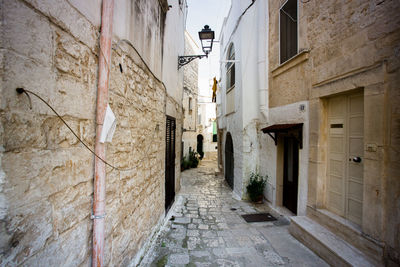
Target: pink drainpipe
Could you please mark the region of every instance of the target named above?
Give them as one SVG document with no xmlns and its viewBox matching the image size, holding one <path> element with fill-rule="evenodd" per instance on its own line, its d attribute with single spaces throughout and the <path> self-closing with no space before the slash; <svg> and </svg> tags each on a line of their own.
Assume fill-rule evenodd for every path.
<svg viewBox="0 0 400 267">
<path fill-rule="evenodd" d="M 96 116 L 96 131 L 95 152 L 100 158 L 105 159 L 105 144 L 99 142 L 108 101 L 108 88 L 111 57 L 112 24 L 113 18 L 114 0 L 103 0 L 102 5 L 101 36 L 100 34 L 100 50 L 98 55 L 99 61 L 99 72 L 97 97 Z M 106 171 L 105 163 L 95 157 L 94 186 L 93 215 L 93 241 L 92 264 L 93 267 L 103 266 L 104 250 L 104 227 L 105 205 L 105 193 Z"/>
</svg>

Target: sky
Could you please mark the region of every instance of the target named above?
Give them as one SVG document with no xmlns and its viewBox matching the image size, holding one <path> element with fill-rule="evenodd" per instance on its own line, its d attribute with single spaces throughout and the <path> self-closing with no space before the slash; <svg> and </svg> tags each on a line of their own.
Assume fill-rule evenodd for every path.
<svg viewBox="0 0 400 267">
<path fill-rule="evenodd" d="M 186 26 L 187 30 L 194 40 L 197 43 L 201 51 L 201 44 L 197 33 L 203 29 L 204 25 L 209 25 L 211 29 L 215 32 L 215 37 L 214 41 L 219 41 L 220 32 L 224 18 L 226 17 L 229 11 L 231 3 L 231 0 L 187 0 L 188 8 L 188 12 Z M 199 74 L 198 78 L 199 90 L 199 95 L 202 96 L 208 95 L 211 99 L 211 89 L 213 76 L 216 76 L 219 80 L 219 56 L 220 48 L 218 42 L 214 42 L 213 49 L 208 58 L 204 58 L 198 61 L 199 63 Z"/>
</svg>

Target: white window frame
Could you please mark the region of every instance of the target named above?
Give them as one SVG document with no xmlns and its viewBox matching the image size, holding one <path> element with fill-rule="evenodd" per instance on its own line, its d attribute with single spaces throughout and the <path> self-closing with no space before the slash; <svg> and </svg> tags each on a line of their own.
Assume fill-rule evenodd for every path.
<svg viewBox="0 0 400 267">
<path fill-rule="evenodd" d="M 234 61 L 236 56 L 235 47 L 233 42 L 232 41 L 229 45 L 227 53 L 227 61 L 228 61 L 225 66 L 229 66 L 230 67 L 226 67 L 226 93 L 228 93 L 235 88 L 236 80 L 236 71 L 235 61 Z M 230 82 L 232 78 L 231 71 L 232 67 L 234 67 L 235 69 L 235 74 L 234 81 L 232 86 L 228 85 L 228 74 L 229 76 L 229 80 Z M 230 52 L 232 48 L 233 50 L 233 58 L 230 58 Z M 230 86 L 229 88 L 227 87 Z"/>
</svg>

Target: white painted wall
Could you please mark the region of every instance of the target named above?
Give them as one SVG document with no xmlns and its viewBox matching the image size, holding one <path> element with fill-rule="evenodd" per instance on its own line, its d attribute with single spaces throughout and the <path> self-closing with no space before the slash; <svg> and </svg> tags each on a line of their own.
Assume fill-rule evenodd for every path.
<svg viewBox="0 0 400 267">
<path fill-rule="evenodd" d="M 241 197 L 246 197 L 245 187 L 251 172 L 258 172 L 262 175 L 268 175 L 269 181 L 265 194 L 275 207 L 277 203 L 277 178 L 281 178 L 283 166 L 278 166 L 277 149 L 274 142 L 268 135 L 261 132 L 261 128 L 272 124 L 303 123 L 303 148 L 299 153 L 299 170 L 298 215 L 305 215 L 307 195 L 308 157 L 309 150 L 308 145 L 308 102 L 301 102 L 275 108 L 268 109 L 268 66 L 267 62 L 268 48 L 268 2 L 264 0 L 257 0 L 242 17 L 238 25 L 237 20 L 244 10 L 250 5 L 252 1 L 245 1 L 233 0 L 231 9 L 222 29 L 221 40 L 221 89 L 218 95 L 218 127 L 224 131 L 224 138 L 221 148 L 224 156 L 226 133 L 230 132 L 233 138 L 234 150 L 234 192 Z M 232 41 L 235 47 L 236 64 L 235 113 L 226 115 L 226 69 L 225 64 L 227 49 Z M 305 105 L 305 110 L 300 112 L 299 105 Z"/>
<path fill-rule="evenodd" d="M 259 72 L 258 68 L 259 56 L 258 52 L 259 44 L 259 38 L 257 29 L 259 23 L 258 16 L 262 16 L 267 22 L 267 17 L 266 0 L 257 0 L 247 11 L 242 17 L 238 25 L 237 22 L 239 18 L 252 1 L 245 1 L 233 0 L 231 8 L 223 26 L 220 40 L 221 48 L 221 89 L 218 95 L 218 124 L 219 128 L 224 130 L 224 138 L 221 148 L 223 152 L 225 148 L 225 137 L 227 132 L 231 133 L 233 139 L 234 151 L 234 192 L 241 197 L 245 197 L 245 186 L 250 173 L 259 169 L 259 157 L 258 124 L 260 115 L 259 94 Z M 236 74 L 235 87 L 235 112 L 230 114 L 226 114 L 226 63 L 224 62 L 228 48 L 232 41 L 235 48 L 235 70 Z M 263 33 L 267 36 L 267 30 Z M 265 52 L 263 58 L 265 61 Z M 260 38 L 264 40 L 267 38 Z"/>
<path fill-rule="evenodd" d="M 204 139 L 203 142 L 203 152 L 217 152 L 217 142 L 212 142 L 213 122 L 216 118 L 216 104 L 211 102 L 211 97 L 200 96 L 199 99 L 198 110 L 198 114 L 200 114 L 201 119 L 199 122 L 200 128 L 199 126 L 198 134 L 202 134 Z"/>
<path fill-rule="evenodd" d="M 182 98 L 183 84 L 183 68 L 179 68 L 179 75 L 170 75 L 175 73 L 178 68 L 178 56 L 184 55 L 184 37 L 186 17 L 187 12 L 185 0 L 184 3 L 181 7 L 177 2 L 171 7 L 167 13 L 165 30 L 164 35 L 164 46 L 163 50 L 168 52 L 163 53 L 163 60 L 162 73 L 163 81 L 167 88 L 167 94 L 180 104 Z M 167 114 L 170 112 L 167 105 Z"/>
<path fill-rule="evenodd" d="M 165 23 L 153 18 L 160 18 L 160 12 L 162 12 L 159 8 L 154 9 L 155 6 L 159 6 L 158 0 L 148 0 L 150 1 L 140 0 L 135 1 L 127 0 L 119 0 L 115 2 L 113 22 L 113 34 L 116 39 L 126 39 L 130 41 L 142 56 L 146 63 L 158 78 L 162 79 L 162 66 L 159 59 L 163 56 L 162 50 L 163 38 L 159 25 Z M 183 15 L 178 13 L 176 9 L 180 9 L 177 4 L 176 7 L 169 10 L 166 15 L 167 19 L 164 35 L 172 28 L 179 30 L 179 36 L 183 34 L 184 28 Z M 183 37 L 176 40 L 176 49 L 181 49 L 183 46 Z M 168 42 L 173 38 L 167 37 L 163 40 Z M 171 50 L 171 54 L 175 54 L 175 50 Z M 148 14 L 145 16 L 138 14 Z M 86 5 L 82 4 L 83 8 Z M 81 1 L 82 3 L 87 1 Z M 175 77 L 176 75 L 171 75 Z"/>
<path fill-rule="evenodd" d="M 306 215 L 308 180 L 309 141 L 309 109 L 308 100 L 287 105 L 269 109 L 270 124 L 303 123 L 303 148 L 299 150 L 299 173 L 298 196 L 298 215 Z M 269 179 L 265 194 L 267 199 L 275 206 L 277 206 L 277 168 L 282 168 L 281 166 L 277 166 L 277 147 L 271 137 L 261 132 L 260 134 L 260 172 L 265 175 L 268 175 Z M 300 110 L 300 105 L 304 105 L 304 110 Z"/>
<path fill-rule="evenodd" d="M 102 1 L 100 0 L 83 1 L 79 0 L 68 0 L 68 2 L 78 10 L 94 25 L 98 27 L 100 27 L 101 19 L 101 5 Z M 115 4 L 115 10 L 119 10 L 119 3 L 124 1 L 116 1 Z"/>
</svg>

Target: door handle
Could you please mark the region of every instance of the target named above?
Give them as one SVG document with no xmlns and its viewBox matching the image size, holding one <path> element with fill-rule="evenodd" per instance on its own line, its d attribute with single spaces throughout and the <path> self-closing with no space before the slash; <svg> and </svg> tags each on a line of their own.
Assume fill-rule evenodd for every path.
<svg viewBox="0 0 400 267">
<path fill-rule="evenodd" d="M 359 163 L 363 160 L 359 157 L 353 157 L 352 160 L 357 163 Z"/>
</svg>

